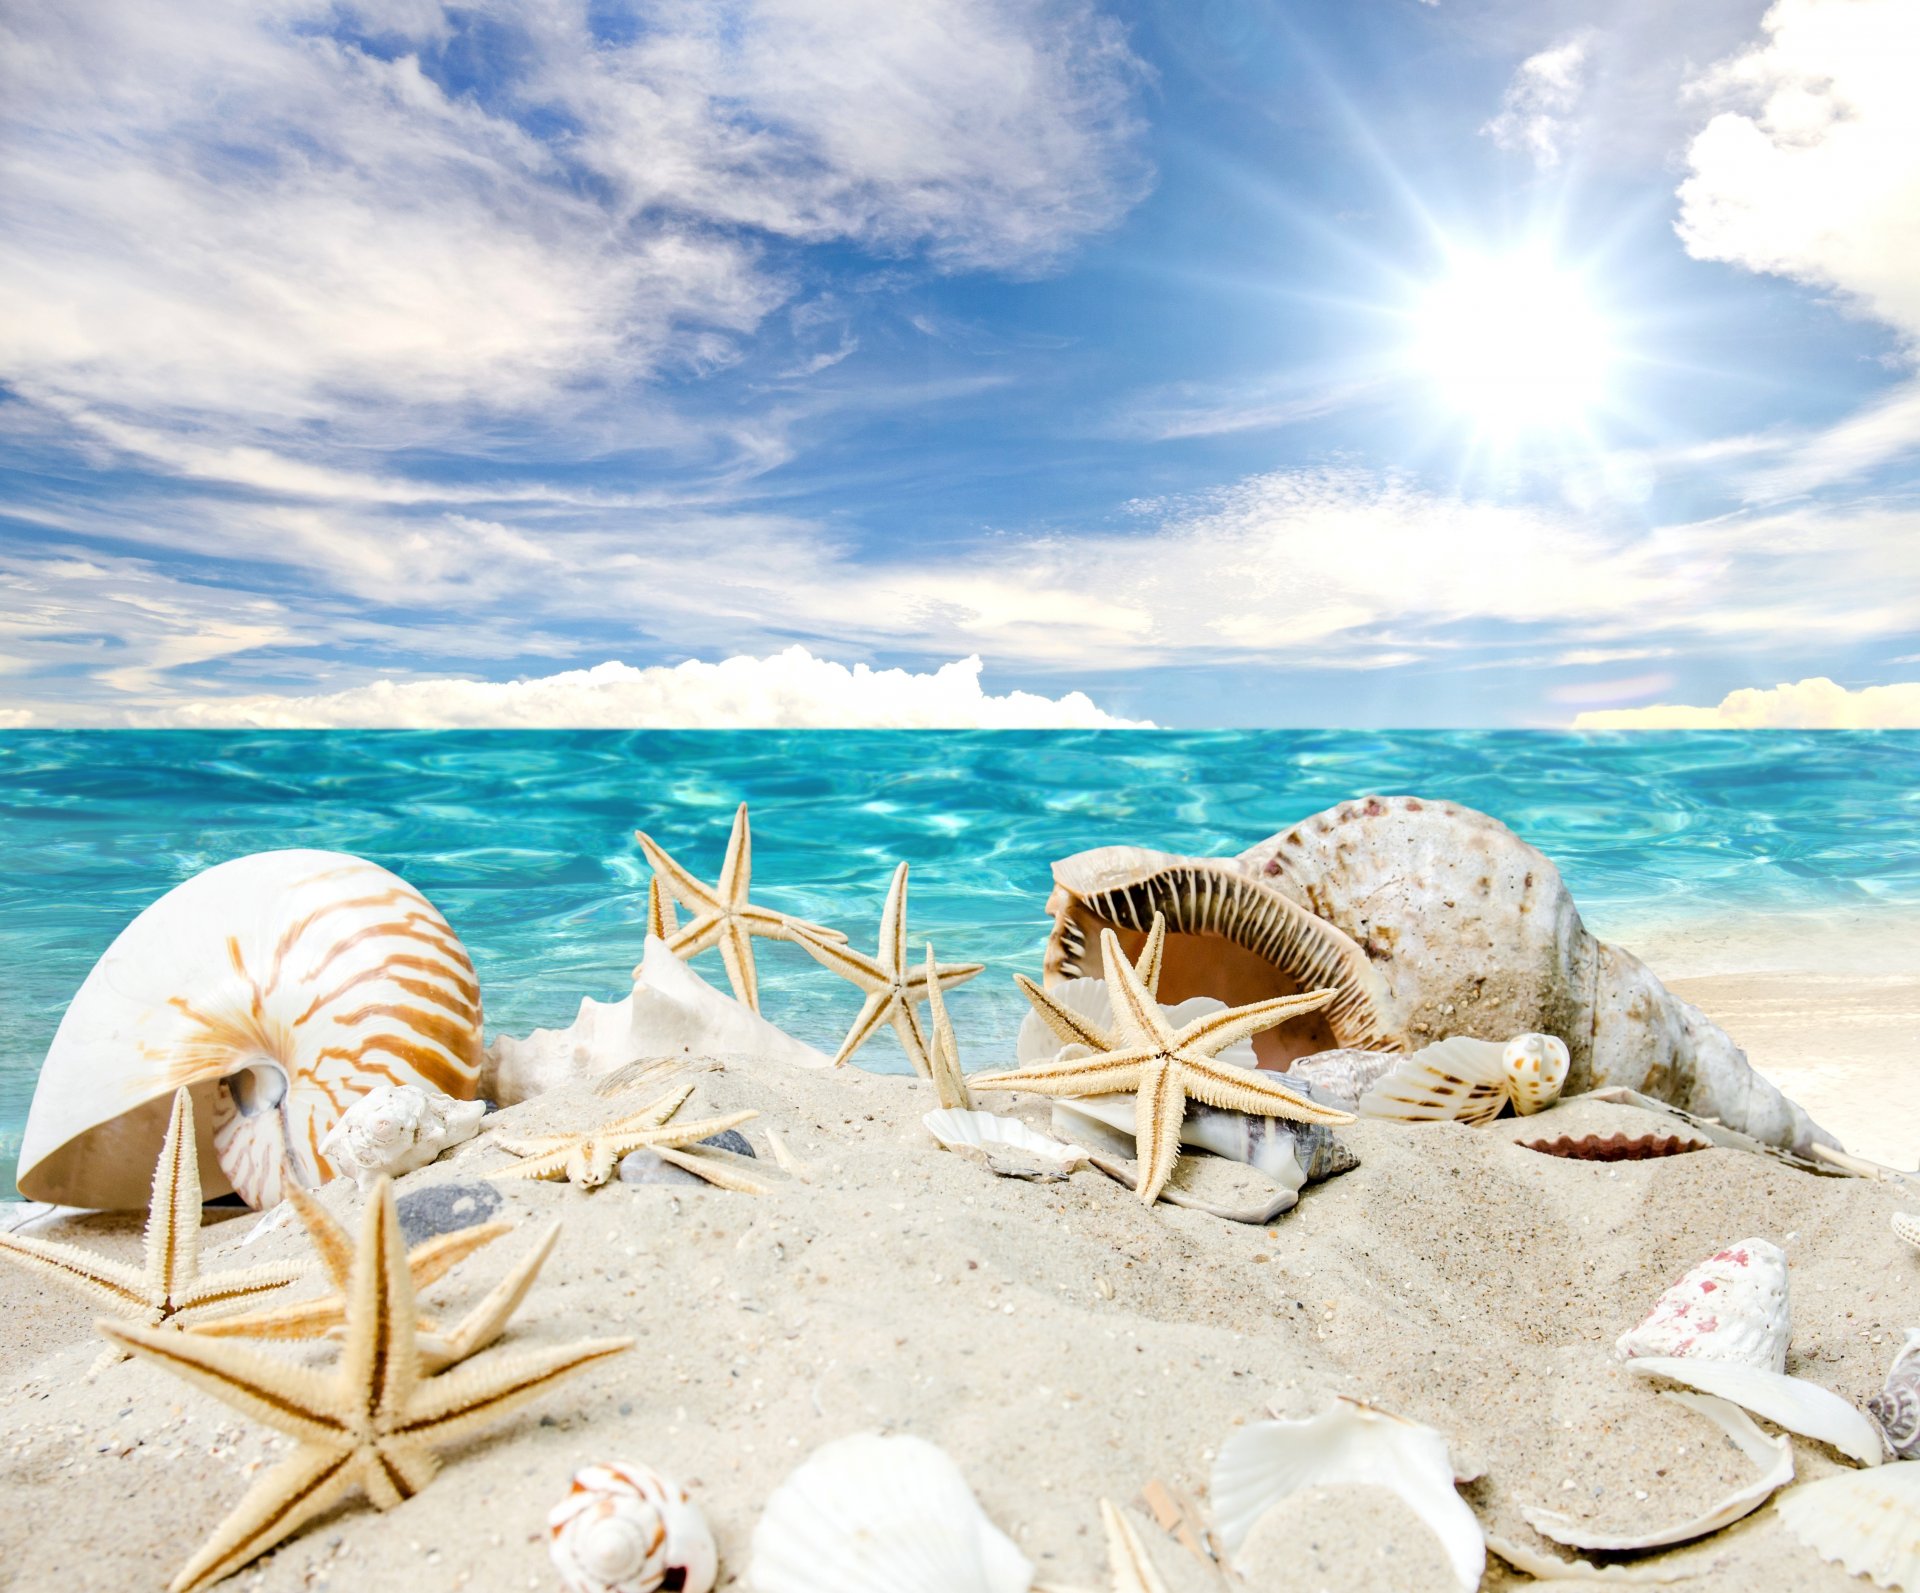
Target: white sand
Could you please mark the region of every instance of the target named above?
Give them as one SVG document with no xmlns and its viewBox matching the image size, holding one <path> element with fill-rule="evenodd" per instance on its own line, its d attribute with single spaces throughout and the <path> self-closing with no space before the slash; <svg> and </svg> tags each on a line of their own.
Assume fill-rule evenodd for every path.
<svg viewBox="0 0 1920 1593">
<path fill-rule="evenodd" d="M 1363 1162 L 1264 1231 L 1138 1200 L 1094 1171 L 1052 1185 L 1007 1180 L 935 1148 L 918 1124 L 930 1091 L 908 1079 L 735 1067 L 702 1080 L 705 1104 L 762 1112 L 746 1130 L 765 1155 L 764 1128 L 776 1127 L 816 1174 L 759 1199 L 704 1189 L 503 1185 L 523 1231 L 468 1262 L 430 1298 L 443 1315 L 475 1299 L 547 1216 L 564 1216 L 567 1230 L 506 1346 L 630 1332 L 639 1344 L 454 1454 L 431 1489 L 387 1516 L 353 1502 L 228 1584 L 269 1589 L 554 1588 L 541 1531 L 574 1468 L 606 1459 L 644 1460 L 689 1483 L 715 1526 L 728 1587 L 744 1587 L 751 1527 L 768 1492 L 819 1442 L 863 1429 L 919 1432 L 956 1456 L 989 1512 L 1056 1582 L 1103 1586 L 1097 1499 L 1133 1500 L 1152 1478 L 1200 1498 L 1221 1437 L 1268 1407 L 1305 1416 L 1342 1394 L 1366 1398 L 1446 1431 L 1462 1468 L 1484 1473 L 1465 1493 L 1490 1529 L 1539 1546 L 1518 1513 L 1535 1502 L 1624 1529 L 1688 1516 L 1747 1477 L 1747 1464 L 1706 1424 L 1619 1370 L 1610 1344 L 1678 1273 L 1725 1242 L 1763 1234 L 1793 1259 L 1793 1370 L 1855 1399 L 1878 1387 L 1902 1329 L 1920 1321 L 1920 1255 L 1893 1238 L 1886 1218 L 1901 1203 L 1886 1185 L 1799 1174 L 1769 1159 L 1721 1150 L 1612 1166 L 1561 1161 L 1518 1147 L 1515 1138 L 1663 1125 L 1629 1109 L 1577 1101 L 1541 1118 L 1484 1129 L 1363 1123 L 1343 1132 Z M 20 1589 L 158 1588 L 212 1530 L 283 1443 L 142 1362 L 87 1375 L 97 1353 L 86 1308 L 12 1268 L 0 1270 L 0 1566 Z M 1249 1582 L 1227 1581 L 1154 1527 L 1145 1535 L 1173 1590 L 1428 1588 L 1436 1550 L 1390 1498 L 1343 1490 L 1290 1504 L 1248 1544 Z M 1704 1568 L 1689 1588 L 1851 1590 L 1864 1586 L 1791 1542 L 1769 1509 L 1681 1556 Z M 525 1131 L 588 1121 L 615 1108 L 572 1088 L 489 1119 Z M 483 1175 L 509 1161 L 483 1137 L 402 1186 Z M 138 1240 L 126 1218 L 70 1221 L 67 1234 L 130 1256 Z M 247 1249 L 246 1261 L 299 1252 L 304 1240 L 286 1232 Z M 1838 1461 L 1796 1441 L 1801 1478 L 1830 1475 Z M 209 1234 L 210 1261 L 235 1253 L 244 1219 Z M 344 1214 L 359 1198 L 339 1182 L 324 1197 Z M 1211 1164 L 1208 1183 L 1246 1180 L 1246 1170 Z M 1021 1097 L 1021 1114 L 1044 1124 L 1044 1104 Z M 1518 1584 L 1495 1563 L 1487 1586 Z"/>
</svg>

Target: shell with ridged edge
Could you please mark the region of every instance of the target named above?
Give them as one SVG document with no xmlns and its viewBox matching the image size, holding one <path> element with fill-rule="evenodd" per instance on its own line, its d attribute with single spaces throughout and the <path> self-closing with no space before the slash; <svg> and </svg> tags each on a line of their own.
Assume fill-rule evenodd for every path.
<svg viewBox="0 0 1920 1593">
<path fill-rule="evenodd" d="M 481 997 L 471 961 L 444 918 L 412 885 L 371 862 L 338 852 L 290 850 L 254 854 L 214 866 L 178 885 L 138 915 L 100 958 L 67 1009 L 40 1073 L 22 1144 L 18 1185 L 28 1197 L 77 1206 L 126 1209 L 146 1205 L 145 1175 L 164 1136 L 172 1094 L 183 1085 L 192 1091 L 203 1137 L 199 1149 L 207 1198 L 233 1191 L 257 1209 L 278 1203 L 287 1179 L 312 1188 L 334 1175 L 320 1142 L 354 1101 L 377 1084 L 413 1084 L 460 1100 L 474 1097 L 482 1039 Z"/>
<path fill-rule="evenodd" d="M 586 1467 L 574 1475 L 567 1495 L 548 1514 L 549 1553 L 568 1593 L 659 1593 L 670 1588 L 682 1593 L 711 1593 L 718 1577 L 719 1559 L 710 1528 L 686 1490 L 645 1465 L 629 1463 L 607 1463 Z"/>
<path fill-rule="evenodd" d="M 1920 1248 L 1920 1215 L 1898 1212 L 1892 1214 L 1890 1224 L 1895 1235 L 1911 1245 Z"/>
<path fill-rule="evenodd" d="M 1920 1590 L 1920 1464 L 1897 1464 L 1863 1472 L 1843 1473 L 1791 1489 L 1776 1501 L 1776 1514 L 1788 1532 L 1824 1559 L 1838 1562 L 1854 1575 L 1867 1577 L 1883 1588 Z"/>
<path fill-rule="evenodd" d="M 1030 1593 L 1035 1569 L 1014 1543 L 988 1520 L 956 1464 L 934 1444 L 912 1435 L 861 1434 L 823 1444 L 772 1493 L 753 1535 L 749 1580 L 756 1593 L 1008 1593 Z"/>
<path fill-rule="evenodd" d="M 1412 1121 L 1453 1120 L 1481 1126 L 1496 1119 L 1509 1103 L 1519 1115 L 1532 1115 L 1555 1103 L 1567 1075 L 1569 1052 L 1564 1042 L 1551 1035 L 1527 1032 L 1501 1044 L 1459 1035 L 1425 1047 L 1402 1058 L 1376 1080 L 1358 1102 L 1362 1115 Z"/>
</svg>

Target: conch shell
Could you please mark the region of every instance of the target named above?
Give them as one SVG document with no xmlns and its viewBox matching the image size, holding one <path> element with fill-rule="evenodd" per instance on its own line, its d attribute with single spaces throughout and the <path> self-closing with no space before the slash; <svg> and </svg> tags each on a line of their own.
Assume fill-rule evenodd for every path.
<svg viewBox="0 0 1920 1593">
<path fill-rule="evenodd" d="M 645 1465 L 612 1463 L 586 1467 L 574 1475 L 568 1494 L 548 1515 L 549 1551 L 567 1593 L 712 1593 L 718 1574 L 718 1555 L 711 1531 L 687 1491 Z"/>
<path fill-rule="evenodd" d="M 1047 984 L 1100 973 L 1099 929 L 1113 927 L 1127 955 L 1137 955 L 1156 911 L 1165 914 L 1168 928 L 1160 993 L 1166 1003 L 1204 993 L 1235 1004 L 1327 986 L 1339 993 L 1323 1011 L 1254 1038 L 1261 1065 L 1284 1070 L 1294 1058 L 1336 1049 L 1408 1052 L 1456 1035 L 1501 1042 L 1524 1032 L 1558 1036 L 1571 1052 L 1566 1092 L 1620 1084 L 1714 1118 L 1763 1142 L 1802 1151 L 1833 1140 L 1748 1065 L 1744 1053 L 1702 1013 L 1672 995 L 1635 957 L 1590 935 L 1552 863 L 1499 822 L 1456 803 L 1371 795 L 1315 815 L 1232 858 L 1187 858 L 1130 847 L 1104 847 L 1055 863 Z"/>
<path fill-rule="evenodd" d="M 474 1097 L 483 1037 L 480 992 L 470 959 L 442 916 L 414 887 L 371 862 L 331 851 L 287 850 L 249 855 L 208 869 L 171 890 L 137 916 L 99 959 L 66 1011 L 39 1076 L 21 1148 L 18 1187 L 29 1198 L 90 1208 L 144 1208 L 147 1174 L 163 1140 L 174 1090 L 191 1088 L 198 1120 L 212 1129 L 199 1148 L 207 1198 L 234 1191 L 256 1209 L 277 1204 L 288 1181 L 313 1188 L 334 1174 L 320 1143 L 354 1100 L 378 1084 L 412 1084 L 459 1100 Z"/>
<path fill-rule="evenodd" d="M 368 1092 L 351 1105 L 321 1143 L 321 1151 L 338 1172 L 352 1176 L 361 1193 L 368 1193 L 381 1176 L 397 1177 L 431 1163 L 445 1150 L 474 1136 L 487 1107 L 481 1100 L 459 1100 L 412 1085 L 381 1085 Z"/>
</svg>

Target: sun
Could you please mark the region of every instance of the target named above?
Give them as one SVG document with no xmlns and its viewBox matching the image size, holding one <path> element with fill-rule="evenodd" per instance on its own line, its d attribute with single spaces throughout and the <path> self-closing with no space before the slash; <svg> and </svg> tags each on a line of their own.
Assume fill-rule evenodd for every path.
<svg viewBox="0 0 1920 1593">
<path fill-rule="evenodd" d="M 1604 402 L 1614 354 L 1612 337 L 1579 276 L 1532 252 L 1500 258 L 1458 256 L 1450 276 L 1428 289 L 1415 308 L 1412 359 L 1444 407 L 1470 421 L 1480 431 L 1509 439 L 1523 433 L 1575 429 Z"/>
</svg>

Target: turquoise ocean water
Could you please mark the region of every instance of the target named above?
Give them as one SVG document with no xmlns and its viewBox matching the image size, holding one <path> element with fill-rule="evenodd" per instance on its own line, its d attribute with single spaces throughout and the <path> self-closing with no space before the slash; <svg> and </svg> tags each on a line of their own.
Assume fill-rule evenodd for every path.
<svg viewBox="0 0 1920 1593">
<path fill-rule="evenodd" d="M 1024 1006 L 1007 975 L 1038 968 L 1051 860 L 1092 846 L 1125 842 L 1196 854 L 1232 853 L 1333 802 L 1374 791 L 1453 799 L 1495 814 L 1555 859 L 1591 924 L 1722 914 L 1920 907 L 1920 733 L 1876 732 L 1579 735 L 1521 732 L 14 732 L 0 733 L 0 1192 L 6 1192 L 38 1066 L 68 1000 L 102 950 L 141 908 L 203 867 L 256 850 L 311 845 L 361 854 L 405 876 L 433 900 L 466 943 L 480 974 L 490 1033 L 569 1023 L 582 995 L 616 998 L 641 952 L 647 872 L 631 833 L 644 827 L 699 876 L 715 878 L 737 801 L 752 804 L 755 898 L 842 929 L 869 951 L 894 862 L 910 861 L 910 945 L 933 938 L 943 959 L 986 961 L 989 970 L 950 999 L 970 1067 L 1006 1053 Z M 796 948 L 757 943 L 764 1012 L 803 1038 L 832 1050 L 859 997 Z M 905 1067 L 889 1035 L 861 1053 L 870 1067 Z M 694 965 L 724 989 L 716 954 Z"/>
</svg>

